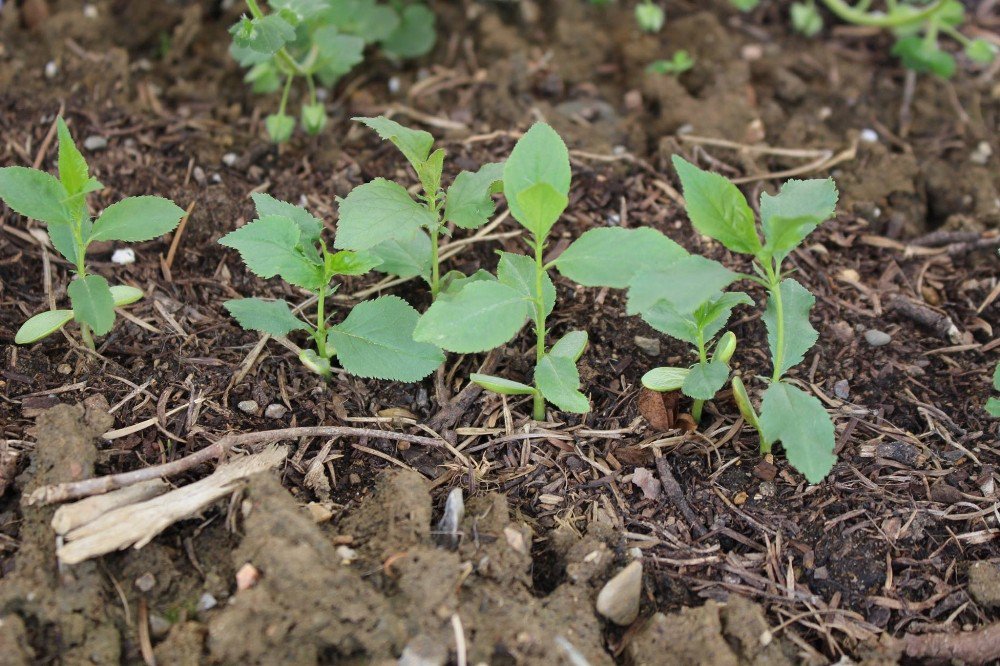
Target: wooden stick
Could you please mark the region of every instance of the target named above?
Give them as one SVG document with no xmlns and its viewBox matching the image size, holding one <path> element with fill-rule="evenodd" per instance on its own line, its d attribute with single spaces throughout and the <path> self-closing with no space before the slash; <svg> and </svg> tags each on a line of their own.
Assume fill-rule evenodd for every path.
<svg viewBox="0 0 1000 666">
<path fill-rule="evenodd" d="M 690 526 L 695 536 L 700 537 L 708 532 L 701 521 L 693 511 L 685 498 L 683 490 L 673 474 L 669 464 L 659 449 L 653 449 L 657 470 L 659 474 L 663 489 L 670 500 L 681 513 Z"/>
</svg>

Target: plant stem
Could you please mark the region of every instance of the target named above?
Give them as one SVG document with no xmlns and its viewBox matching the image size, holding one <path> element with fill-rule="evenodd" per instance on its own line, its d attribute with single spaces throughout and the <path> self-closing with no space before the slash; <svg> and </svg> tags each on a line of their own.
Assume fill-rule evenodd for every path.
<svg viewBox="0 0 1000 666">
<path fill-rule="evenodd" d="M 77 219 L 73 227 L 75 246 L 76 244 L 76 271 L 79 278 L 81 279 L 87 276 L 85 261 L 85 257 L 87 246 L 82 237 L 82 217 Z M 79 320 L 81 337 L 86 347 L 91 350 L 96 350 L 95 343 L 89 325 Z"/>
<path fill-rule="evenodd" d="M 838 17 L 846 22 L 858 25 L 894 29 L 921 23 L 937 13 L 946 3 L 942 0 L 938 1 L 918 12 L 901 16 L 896 12 L 891 11 L 887 14 L 873 12 L 869 13 L 858 7 L 853 7 L 843 0 L 822 0 L 828 9 Z"/>
<path fill-rule="evenodd" d="M 707 353 L 704 339 L 703 330 L 699 327 L 697 339 L 700 363 L 705 364 L 708 362 Z M 696 424 L 700 424 L 702 416 L 703 407 L 705 402 L 704 400 L 696 399 L 693 404 L 692 409 L 692 417 Z"/>
<path fill-rule="evenodd" d="M 310 105 L 314 106 L 318 103 L 317 97 L 316 88 L 313 75 L 312 73 L 307 73 L 306 77 L 309 93 Z"/>
<path fill-rule="evenodd" d="M 317 291 L 317 316 L 316 329 L 314 336 L 317 346 L 317 352 L 322 358 L 327 358 L 326 331 L 325 302 L 329 288 L 325 285 Z"/>
<path fill-rule="evenodd" d="M 770 282 L 768 289 L 769 293 L 769 298 L 773 300 L 775 307 L 776 324 L 775 337 L 775 356 L 773 360 L 773 372 L 771 382 L 777 382 L 781 379 L 784 351 L 785 325 L 783 314 L 783 304 L 780 287 L 780 265 L 764 266 Z"/>
<path fill-rule="evenodd" d="M 288 74 L 283 91 L 278 111 L 278 115 L 285 115 L 292 82 L 294 78 L 294 74 Z"/>
<path fill-rule="evenodd" d="M 536 295 L 534 300 L 535 310 L 536 352 L 536 367 L 544 359 L 546 348 L 545 308 L 543 294 L 545 268 L 543 259 L 544 245 L 541 239 L 535 238 L 535 252 L 536 274 L 535 289 Z M 533 397 L 533 419 L 542 422 L 545 418 L 545 400 L 536 384 L 536 392 Z"/>
<path fill-rule="evenodd" d="M 440 289 L 439 243 L 439 226 L 433 229 L 430 234 L 431 240 L 431 254 L 432 252 L 431 267 L 432 274 L 431 279 L 431 286 L 432 300 L 436 300 Z"/>
</svg>

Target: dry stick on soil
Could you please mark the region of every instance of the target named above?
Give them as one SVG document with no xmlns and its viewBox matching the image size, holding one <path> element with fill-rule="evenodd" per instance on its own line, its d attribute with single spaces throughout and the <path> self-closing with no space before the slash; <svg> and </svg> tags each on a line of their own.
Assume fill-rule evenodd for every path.
<svg viewBox="0 0 1000 666">
<path fill-rule="evenodd" d="M 681 513 L 691 526 L 692 531 L 696 537 L 700 537 L 707 533 L 707 530 L 688 504 L 683 491 L 672 472 L 668 462 L 660 450 L 653 448 L 657 470 L 659 474 L 663 489 L 669 499 Z"/>
<path fill-rule="evenodd" d="M 808 159 L 812 157 L 813 161 L 796 168 L 753 176 L 731 179 L 733 183 L 740 184 L 773 179 L 783 179 L 829 169 L 841 163 L 855 159 L 857 148 L 857 141 L 853 142 L 849 147 L 836 154 L 831 150 L 816 150 L 773 148 L 768 146 L 759 146 L 739 143 L 721 139 L 684 134 L 677 137 L 684 142 L 730 149 L 757 154 L 770 155 Z"/>
<path fill-rule="evenodd" d="M 1000 656 L 1000 622 L 975 631 L 949 634 L 933 633 L 917 635 L 908 633 L 902 640 L 905 654 L 912 658 L 934 660 L 956 661 L 971 664 L 982 664 L 995 662 Z"/>
<path fill-rule="evenodd" d="M 452 428 L 470 407 L 482 392 L 482 387 L 470 381 L 452 400 L 441 408 L 427 423 L 429 429 L 441 433 Z M 477 372 L 488 375 L 494 371 L 499 359 L 499 355 L 496 349 L 489 352 Z"/>
<path fill-rule="evenodd" d="M 187 223 L 196 204 L 196 201 L 192 201 L 189 205 L 175 232 L 164 262 L 165 271 L 168 277 L 177 251 L 184 233 Z"/>
<path fill-rule="evenodd" d="M 222 460 L 232 447 L 273 442 L 304 437 L 362 437 L 387 439 L 434 447 L 443 447 L 447 444 L 441 439 L 373 429 L 341 426 L 314 426 L 290 428 L 225 436 L 209 446 L 172 462 L 129 472 L 42 487 L 34 491 L 28 499 L 27 504 L 48 504 L 92 496 L 152 479 L 174 476 L 215 459 Z"/>
</svg>

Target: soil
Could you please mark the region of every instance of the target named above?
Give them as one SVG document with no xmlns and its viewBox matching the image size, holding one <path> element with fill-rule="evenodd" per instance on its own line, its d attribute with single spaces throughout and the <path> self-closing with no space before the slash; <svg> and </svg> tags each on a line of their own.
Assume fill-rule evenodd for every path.
<svg viewBox="0 0 1000 666">
<path fill-rule="evenodd" d="M 954 81 L 908 77 L 890 57 L 884 35 L 837 30 L 811 41 L 792 35 L 781 2 L 740 16 L 725 2 L 670 2 L 667 26 L 657 35 L 638 35 L 627 3 L 598 8 L 580 0 L 436 3 L 442 39 L 432 55 L 402 66 L 374 56 L 329 94 L 330 127 L 277 149 L 262 138 L 262 119 L 276 100 L 251 96 L 227 51 L 227 29 L 241 9 L 221 3 L 96 1 L 86 17 L 81 3 L 24 1 L 0 9 L 0 165 L 56 166 L 50 128 L 61 110 L 78 140 L 103 136 L 107 147 L 84 152 L 105 189 L 93 195 L 95 209 L 126 195 L 157 194 L 194 207 L 171 264 L 165 259 L 173 236 L 137 245 L 134 265 L 113 265 L 110 245 L 94 248 L 94 269 L 147 292 L 91 356 L 68 332 L 31 347 L 14 347 L 14 333 L 25 318 L 64 300 L 68 265 L 35 239 L 41 228 L 0 208 L 0 453 L 18 453 L 17 476 L 0 499 L 0 652 L 16 663 L 390 663 L 455 663 L 461 634 L 469 663 L 822 663 L 848 656 L 874 664 L 898 660 L 890 639 L 908 634 L 969 631 L 997 622 L 995 485 L 1000 427 L 983 412 L 998 357 L 997 247 L 1000 242 L 1000 94 L 995 67 L 981 72 L 965 62 Z M 256 476 L 235 498 L 170 529 L 146 547 L 58 570 L 49 508 L 28 507 L 22 500 L 38 485 L 142 468 L 182 457 L 224 434 L 305 425 L 359 425 L 417 432 L 403 416 L 425 423 L 441 410 L 432 379 L 410 385 L 339 377 L 330 384 L 307 372 L 286 348 L 239 329 L 220 307 L 224 299 L 252 295 L 297 297 L 292 288 L 253 277 L 215 240 L 251 218 L 253 190 L 303 204 L 334 227 L 338 198 L 376 175 L 414 182 L 401 157 L 348 119 L 387 111 L 435 133 L 449 153 L 446 177 L 503 157 L 534 118 L 551 121 L 574 150 L 574 183 L 568 213 L 557 227 L 552 252 L 595 225 L 652 226 L 690 249 L 741 268 L 740 259 L 690 230 L 668 158 L 676 152 L 739 180 L 751 200 L 810 163 L 800 177 L 833 176 L 842 192 L 837 219 L 821 227 L 792 259 L 799 280 L 818 296 L 813 320 L 821 339 L 793 376 L 823 399 L 835 420 L 840 461 L 825 482 L 809 487 L 780 456 L 763 462 L 728 393 L 709 403 L 699 432 L 656 432 L 638 413 L 639 377 L 652 366 L 681 362 L 687 350 L 625 314 L 621 293 L 576 287 L 560 278 L 553 330 L 588 329 L 592 343 L 582 361 L 582 379 L 595 409 L 584 418 L 552 412 L 545 428 L 526 435 L 530 406 L 483 394 L 446 433 L 461 455 L 380 439 L 298 440 L 281 474 Z M 645 570 L 640 618 L 629 628 L 605 623 L 593 610 L 603 583 L 638 555 Z M 741 343 L 733 367 L 748 379 L 768 370 L 766 337 L 756 310 L 744 309 L 731 326 Z M 630 479 L 637 468 L 656 470 L 655 449 L 663 453 L 704 534 L 663 493 L 650 500 Z M 453 551 L 434 534 L 446 495 L 461 486 L 467 501 L 461 541 Z M 518 238 L 470 245 L 452 260 L 453 269 L 493 268 L 496 249 L 517 250 Z M 497 373 L 517 380 L 530 376 L 528 335 L 500 351 Z M 648 74 L 645 65 L 683 47 L 696 58 L 695 68 L 677 78 Z M 987 35 L 1000 29 L 994 2 L 968 3 L 971 28 Z M 454 395 L 483 357 L 449 357 L 445 388 Z M 419 308 L 427 306 L 426 290 L 409 282 L 390 289 Z M 371 277 L 345 280 L 342 301 L 376 283 Z M 916 319 L 912 312 L 948 317 L 957 334 Z M 889 345 L 873 347 L 863 335 L 874 328 L 891 335 Z M 238 590 L 236 573 L 250 564 L 257 584 Z M 659 357 L 639 350 L 636 335 L 660 342 Z M 148 426 L 109 440 L 98 435 L 144 422 Z M 280 420 L 263 416 L 271 403 L 287 407 Z M 249 415 L 236 405 L 252 398 L 261 408 Z M 204 477 L 206 465 L 173 482 Z"/>
</svg>

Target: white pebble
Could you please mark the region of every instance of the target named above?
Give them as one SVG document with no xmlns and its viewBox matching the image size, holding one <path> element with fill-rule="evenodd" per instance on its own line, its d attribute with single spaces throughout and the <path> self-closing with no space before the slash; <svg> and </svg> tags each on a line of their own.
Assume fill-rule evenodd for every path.
<svg viewBox="0 0 1000 666">
<path fill-rule="evenodd" d="M 121 248 L 115 250 L 112 255 L 111 260 L 114 263 L 120 265 L 128 265 L 134 263 L 136 259 L 135 251 L 131 248 Z"/>
<path fill-rule="evenodd" d="M 970 161 L 979 165 L 986 165 L 993 153 L 992 148 L 989 143 L 985 141 L 981 141 L 970 155 Z"/>
<path fill-rule="evenodd" d="M 343 545 L 341 545 L 336 548 L 335 553 L 340 559 L 342 565 L 350 565 L 353 561 L 357 559 L 357 553 L 355 550 Z"/>
<path fill-rule="evenodd" d="M 196 607 L 199 612 L 210 610 L 215 607 L 218 603 L 215 597 L 211 594 L 206 592 L 200 597 Z"/>
<path fill-rule="evenodd" d="M 83 14 L 85 18 L 92 19 L 96 19 L 98 16 L 98 10 L 94 5 L 90 4 L 86 4 L 83 8 Z"/>
<path fill-rule="evenodd" d="M 243 411 L 245 413 L 250 414 L 254 414 L 258 411 L 259 407 L 257 402 L 253 400 L 245 400 L 239 402 L 237 406 L 239 410 Z"/>
<path fill-rule="evenodd" d="M 860 139 L 865 142 L 870 143 L 876 143 L 879 141 L 879 137 L 878 133 L 874 130 L 869 128 L 864 128 L 860 133 Z"/>
<path fill-rule="evenodd" d="M 59 68 L 55 61 L 49 61 L 45 66 L 44 70 L 44 74 L 47 79 L 52 79 L 59 73 Z"/>
<path fill-rule="evenodd" d="M 226 166 L 231 167 L 237 162 L 238 156 L 234 153 L 229 152 L 222 157 L 222 161 Z"/>
<path fill-rule="evenodd" d="M 83 144 L 85 149 L 89 151 L 97 151 L 105 149 L 108 144 L 108 140 L 104 137 L 96 135 L 93 135 L 86 137 Z"/>
<path fill-rule="evenodd" d="M 869 329 L 864 334 L 865 339 L 870 346 L 877 347 L 884 346 L 890 343 L 892 339 L 890 335 L 882 331 L 875 329 Z"/>
<path fill-rule="evenodd" d="M 287 409 L 283 405 L 275 403 L 268 406 L 265 410 L 265 417 L 272 419 L 280 419 L 287 413 Z"/>
<path fill-rule="evenodd" d="M 401 82 L 398 76 L 392 76 L 388 81 L 388 89 L 391 94 L 396 94 L 400 91 L 401 87 Z"/>
</svg>

